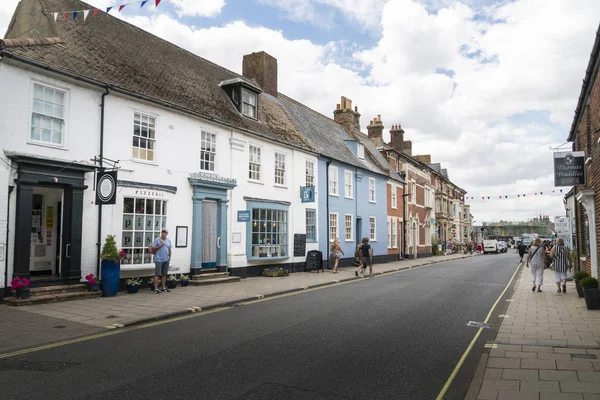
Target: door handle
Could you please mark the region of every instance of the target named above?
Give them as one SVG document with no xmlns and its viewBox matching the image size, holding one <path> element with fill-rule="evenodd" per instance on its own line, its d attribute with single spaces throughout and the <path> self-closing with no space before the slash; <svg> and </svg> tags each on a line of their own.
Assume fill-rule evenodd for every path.
<svg viewBox="0 0 600 400">
<path fill-rule="evenodd" d="M 70 258 L 70 248 L 71 244 L 67 244 L 66 247 L 66 258 Z"/>
<path fill-rule="evenodd" d="M 217 240 L 217 248 L 220 248 L 220 245 L 221 237 L 218 237 Z"/>
</svg>

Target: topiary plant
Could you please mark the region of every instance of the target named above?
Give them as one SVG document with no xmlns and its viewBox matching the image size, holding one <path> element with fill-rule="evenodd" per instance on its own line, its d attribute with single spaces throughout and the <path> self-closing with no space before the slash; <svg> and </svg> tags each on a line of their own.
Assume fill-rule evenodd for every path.
<svg viewBox="0 0 600 400">
<path fill-rule="evenodd" d="M 597 289 L 598 287 L 598 280 L 595 278 L 591 277 L 587 277 L 583 279 L 582 279 L 580 283 L 583 289 Z"/>
<path fill-rule="evenodd" d="M 118 252 L 114 235 L 107 235 L 107 237 L 101 253 L 101 260 L 105 260 L 109 261 L 118 262 L 121 260 L 121 256 Z"/>
<path fill-rule="evenodd" d="M 578 271 L 577 271 L 573 274 L 573 278 L 580 281 L 588 277 L 590 277 L 589 273 L 585 272 L 587 271 L 580 270 Z"/>
</svg>

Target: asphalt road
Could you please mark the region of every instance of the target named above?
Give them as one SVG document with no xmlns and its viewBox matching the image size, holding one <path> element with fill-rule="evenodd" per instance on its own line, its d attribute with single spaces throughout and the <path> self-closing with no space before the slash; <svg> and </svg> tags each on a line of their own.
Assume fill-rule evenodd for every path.
<svg viewBox="0 0 600 400">
<path fill-rule="evenodd" d="M 479 256 L 269 300 L 196 317 L 0 360 L 0 390 L 11 399 L 244 399 L 336 400 L 341 399 L 435 399 L 478 329 L 465 326 L 468 321 L 483 321 L 510 279 L 518 264 L 518 257 L 510 249 L 508 254 Z M 484 344 L 479 341 L 448 392 L 447 398 L 463 398 Z"/>
</svg>

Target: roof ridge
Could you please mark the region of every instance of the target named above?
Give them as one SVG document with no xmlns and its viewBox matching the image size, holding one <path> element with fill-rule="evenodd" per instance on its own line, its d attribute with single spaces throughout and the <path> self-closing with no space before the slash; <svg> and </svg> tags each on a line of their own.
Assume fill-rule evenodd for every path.
<svg viewBox="0 0 600 400">
<path fill-rule="evenodd" d="M 52 37 L 48 38 L 40 38 L 10 39 L 0 39 L 0 48 L 17 47 L 24 46 L 47 45 L 52 45 L 57 44 L 62 42 L 59 37 Z"/>
<path fill-rule="evenodd" d="M 333 119 L 323 114 L 318 111 L 313 109 L 305 104 L 302 103 L 280 92 L 278 92 L 278 96 L 282 96 L 284 97 L 290 101 L 295 103 L 300 106 L 301 106 L 314 113 L 317 114 L 322 117 L 327 119 L 343 128 L 343 126 Z"/>
</svg>

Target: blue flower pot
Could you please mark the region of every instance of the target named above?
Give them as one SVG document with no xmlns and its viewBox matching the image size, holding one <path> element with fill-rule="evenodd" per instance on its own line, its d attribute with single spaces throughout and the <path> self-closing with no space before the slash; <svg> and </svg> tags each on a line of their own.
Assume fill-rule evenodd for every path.
<svg viewBox="0 0 600 400">
<path fill-rule="evenodd" d="M 189 285 L 189 281 L 187 280 L 183 280 L 180 282 L 182 287 L 188 286 Z"/>
<path fill-rule="evenodd" d="M 127 285 L 127 289 L 128 293 L 137 293 L 139 289 L 139 286 L 137 285 Z"/>
<path fill-rule="evenodd" d="M 166 284 L 167 284 L 167 288 L 172 289 L 176 288 L 178 282 L 176 281 L 167 281 Z"/>
<path fill-rule="evenodd" d="M 149 285 L 150 291 L 154 291 L 155 289 L 154 283 L 150 283 Z"/>
<path fill-rule="evenodd" d="M 16 289 L 16 297 L 19 299 L 26 299 L 30 298 L 30 293 L 29 288 L 22 288 L 20 289 Z"/>
<path fill-rule="evenodd" d="M 100 284 L 90 284 L 88 283 L 89 290 L 94 291 L 98 291 L 100 288 Z"/>
<path fill-rule="evenodd" d="M 116 296 L 118 291 L 120 279 L 120 262 L 116 262 L 105 260 L 101 260 L 101 270 L 102 292 L 102 297 L 111 297 Z"/>
</svg>

